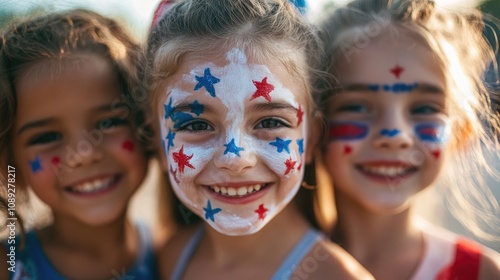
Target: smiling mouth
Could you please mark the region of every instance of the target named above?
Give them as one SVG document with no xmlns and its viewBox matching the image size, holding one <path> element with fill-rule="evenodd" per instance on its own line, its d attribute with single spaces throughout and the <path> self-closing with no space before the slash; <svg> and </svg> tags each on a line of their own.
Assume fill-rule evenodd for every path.
<svg viewBox="0 0 500 280">
<path fill-rule="evenodd" d="M 375 166 L 367 165 L 357 165 L 356 168 L 365 174 L 379 177 L 392 178 L 405 177 L 411 175 L 417 171 L 417 167 L 413 166 L 403 165 L 396 165 L 398 166 L 390 165 L 379 165 Z"/>
<path fill-rule="evenodd" d="M 65 187 L 64 189 L 69 192 L 77 194 L 93 194 L 106 191 L 111 188 L 121 179 L 121 175 L 116 175 L 114 176 L 110 176 L 93 180 L 87 181 L 83 183 L 72 186 Z"/>
<path fill-rule="evenodd" d="M 207 186 L 210 190 L 220 195 L 225 197 L 232 198 L 244 197 L 258 192 L 266 188 L 269 184 L 265 183 L 267 184 L 258 184 L 245 186 L 235 187 L 227 187 L 215 185 L 213 186 Z"/>
</svg>

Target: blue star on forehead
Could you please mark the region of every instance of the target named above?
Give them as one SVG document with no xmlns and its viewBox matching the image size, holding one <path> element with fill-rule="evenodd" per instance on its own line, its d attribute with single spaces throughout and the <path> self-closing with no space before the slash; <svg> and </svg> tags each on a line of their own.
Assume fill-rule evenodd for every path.
<svg viewBox="0 0 500 280">
<path fill-rule="evenodd" d="M 42 170 L 41 161 L 38 155 L 37 155 L 32 162 L 30 159 L 29 163 L 31 170 L 33 173 L 37 173 L 38 171 Z"/>
<path fill-rule="evenodd" d="M 303 139 L 298 139 L 297 142 L 299 154 L 302 155 L 304 151 L 303 148 L 303 143 L 304 139 L 302 138 Z"/>
<path fill-rule="evenodd" d="M 224 154 L 227 154 L 229 152 L 236 154 L 239 158 L 240 156 L 239 152 L 244 150 L 244 148 L 238 147 L 236 145 L 233 138 L 228 144 L 224 144 L 225 148 L 226 146 L 226 151 L 225 149 Z"/>
<path fill-rule="evenodd" d="M 170 117 L 171 117 L 173 110 L 174 112 L 175 107 L 172 106 L 172 99 L 171 97 L 168 104 L 164 104 L 165 115 L 164 118 L 167 119 Z"/>
<path fill-rule="evenodd" d="M 215 222 L 215 217 L 213 216 L 221 211 L 221 209 L 219 208 L 212 209 L 212 207 L 210 201 L 211 200 L 208 200 L 207 205 L 207 207 L 202 209 L 205 211 L 205 219 L 207 220 L 209 219 L 213 221 L 211 222 Z"/>
<path fill-rule="evenodd" d="M 175 136 L 176 133 L 171 131 L 169 127 L 169 129 L 168 134 L 166 138 L 168 140 L 167 147 L 167 151 L 169 151 L 170 147 L 173 147 L 174 145 L 174 141 L 173 143 Z"/>
<path fill-rule="evenodd" d="M 220 79 L 211 75 L 209 67 L 204 70 L 204 76 L 200 77 L 201 76 L 195 76 L 195 77 L 198 82 L 195 87 L 194 90 L 198 90 L 203 87 L 205 87 L 212 97 L 216 97 L 215 90 L 213 84 L 220 82 Z"/>
<path fill-rule="evenodd" d="M 269 144 L 273 146 L 277 147 L 277 152 L 281 153 L 284 150 L 286 150 L 287 153 L 290 154 L 289 145 L 290 144 L 292 140 L 284 140 L 278 137 L 276 137 L 276 141 L 274 142 L 270 142 Z"/>
<path fill-rule="evenodd" d="M 191 108 L 191 113 L 196 114 L 198 116 L 204 112 L 204 107 L 201 103 L 200 105 L 196 99 L 193 103 L 189 104 L 190 110 Z"/>
</svg>

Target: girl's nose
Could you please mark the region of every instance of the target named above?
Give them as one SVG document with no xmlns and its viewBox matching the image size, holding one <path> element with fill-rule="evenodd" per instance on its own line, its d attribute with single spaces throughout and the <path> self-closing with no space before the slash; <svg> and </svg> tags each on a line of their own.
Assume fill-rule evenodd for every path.
<svg viewBox="0 0 500 280">
<path fill-rule="evenodd" d="M 413 144 L 413 139 L 410 134 L 409 129 L 395 126 L 391 126 L 393 127 L 383 128 L 376 132 L 374 144 L 376 148 L 383 149 L 406 149 L 410 148 Z"/>
<path fill-rule="evenodd" d="M 73 145 L 68 145 L 66 148 L 66 154 L 65 158 L 67 165 L 71 168 L 76 168 L 97 163 L 103 159 L 103 152 L 99 145 L 95 145 L 86 139 L 82 138 L 78 138 Z"/>
<path fill-rule="evenodd" d="M 215 156 L 214 163 L 217 168 L 227 170 L 235 173 L 239 173 L 251 168 L 255 166 L 257 162 L 257 158 L 254 153 L 252 148 L 247 146 L 243 145 L 242 141 L 237 141 L 234 137 L 227 142 L 223 146 L 220 150 Z"/>
</svg>

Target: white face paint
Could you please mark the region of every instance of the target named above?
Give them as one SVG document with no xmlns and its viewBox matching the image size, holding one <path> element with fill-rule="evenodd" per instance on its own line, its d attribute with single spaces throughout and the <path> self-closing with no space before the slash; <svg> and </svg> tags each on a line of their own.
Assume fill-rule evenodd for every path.
<svg viewBox="0 0 500 280">
<path fill-rule="evenodd" d="M 245 54 L 238 49 L 233 49 L 223 57 L 212 56 L 202 57 L 187 56 L 177 73 L 171 78 L 161 105 L 159 118 L 170 180 L 176 194 L 182 202 L 219 232 L 229 235 L 244 235 L 256 232 L 264 226 L 289 203 L 300 187 L 304 167 L 307 127 L 304 90 L 301 81 L 297 81 L 282 65 L 275 61 L 258 64 L 248 60 Z"/>
</svg>

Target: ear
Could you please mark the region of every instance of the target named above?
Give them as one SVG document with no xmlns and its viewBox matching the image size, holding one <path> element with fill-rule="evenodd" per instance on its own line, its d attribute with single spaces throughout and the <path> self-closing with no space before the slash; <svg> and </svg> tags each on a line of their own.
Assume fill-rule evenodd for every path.
<svg viewBox="0 0 500 280">
<path fill-rule="evenodd" d="M 313 115 L 311 121 L 307 123 L 310 126 L 308 130 L 308 138 L 306 144 L 305 154 L 305 158 L 306 164 L 312 163 L 317 152 L 323 139 L 323 136 L 325 132 L 325 127 L 323 118 L 320 117 L 319 111 Z"/>
</svg>

